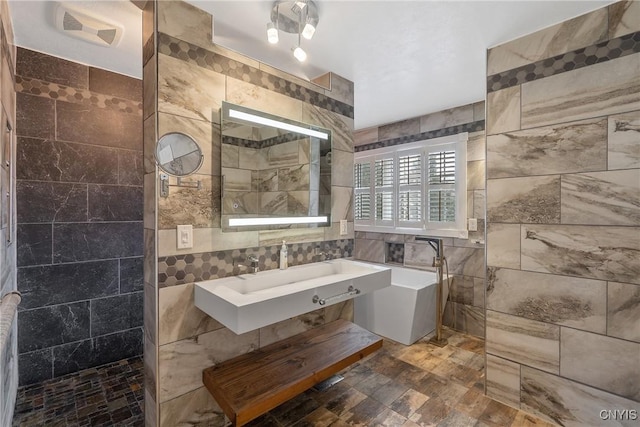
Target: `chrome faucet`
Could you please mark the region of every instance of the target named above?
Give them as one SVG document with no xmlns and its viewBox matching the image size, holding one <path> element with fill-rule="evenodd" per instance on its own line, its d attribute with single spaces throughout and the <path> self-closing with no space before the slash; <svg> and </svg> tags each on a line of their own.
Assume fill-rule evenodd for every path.
<svg viewBox="0 0 640 427">
<path fill-rule="evenodd" d="M 330 252 L 326 251 L 321 251 L 320 248 L 316 247 L 315 250 L 315 256 L 320 257 L 322 257 L 322 260 L 329 260 L 333 259 L 334 254 Z"/>
<path fill-rule="evenodd" d="M 258 258 L 254 255 L 249 255 L 246 259 L 246 264 L 236 263 L 235 265 L 239 267 L 247 268 L 248 269 L 250 273 L 254 274 L 258 272 L 259 272 L 259 262 Z"/>
</svg>

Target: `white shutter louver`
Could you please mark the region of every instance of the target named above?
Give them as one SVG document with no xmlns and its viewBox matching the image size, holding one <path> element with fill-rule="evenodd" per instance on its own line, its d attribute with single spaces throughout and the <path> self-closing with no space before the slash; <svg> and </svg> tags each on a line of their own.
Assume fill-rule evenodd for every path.
<svg viewBox="0 0 640 427">
<path fill-rule="evenodd" d="M 393 221 L 394 205 L 394 158 L 383 158 L 375 161 L 375 220 L 379 222 L 389 221 Z"/>
<path fill-rule="evenodd" d="M 456 194 L 455 190 L 456 180 L 456 153 L 454 149 L 445 151 L 429 152 L 428 157 L 427 173 L 428 177 L 428 221 L 433 222 L 456 222 Z"/>
</svg>

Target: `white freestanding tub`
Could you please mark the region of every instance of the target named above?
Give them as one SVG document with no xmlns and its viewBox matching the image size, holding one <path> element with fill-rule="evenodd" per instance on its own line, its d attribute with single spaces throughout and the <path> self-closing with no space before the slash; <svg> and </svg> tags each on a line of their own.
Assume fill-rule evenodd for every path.
<svg viewBox="0 0 640 427">
<path fill-rule="evenodd" d="M 391 286 L 355 298 L 354 307 L 354 323 L 374 333 L 406 345 L 410 345 L 421 338 L 435 332 L 436 316 L 437 277 L 436 272 L 413 269 L 385 264 L 386 267 L 391 267 Z M 448 290 L 446 279 L 443 288 L 443 301 L 446 301 Z"/>
</svg>

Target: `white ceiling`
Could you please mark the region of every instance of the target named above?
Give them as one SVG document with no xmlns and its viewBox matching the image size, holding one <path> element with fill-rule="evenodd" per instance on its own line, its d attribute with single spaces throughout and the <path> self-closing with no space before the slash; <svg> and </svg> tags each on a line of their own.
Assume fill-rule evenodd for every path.
<svg viewBox="0 0 640 427">
<path fill-rule="evenodd" d="M 332 71 L 355 82 L 355 126 L 359 129 L 417 116 L 485 99 L 485 57 L 487 48 L 601 7 L 612 1 L 393 1 L 344 1 L 319 0 L 318 5 L 320 19 L 315 36 L 311 41 L 303 40 L 302 45 L 308 54 L 307 62 L 301 65 L 291 55 L 290 49 L 295 45 L 297 37 L 282 32 L 278 46 L 267 44 L 266 29 L 272 1 L 217 1 L 189 0 L 214 15 L 215 41 L 222 45 L 299 76 L 310 78 Z M 53 26 L 54 1 L 10 1 L 17 45 L 141 78 L 140 11 L 127 0 L 109 1 L 74 1 L 80 6 L 122 23 L 126 29 L 123 40 L 116 50 L 86 43 L 57 32 Z"/>
</svg>

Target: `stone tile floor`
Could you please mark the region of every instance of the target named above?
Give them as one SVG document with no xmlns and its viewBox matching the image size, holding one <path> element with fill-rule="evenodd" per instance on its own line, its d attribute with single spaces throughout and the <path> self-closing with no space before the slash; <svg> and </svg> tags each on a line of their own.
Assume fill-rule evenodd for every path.
<svg viewBox="0 0 640 427">
<path fill-rule="evenodd" d="M 322 392 L 309 390 L 248 424 L 253 427 L 313 426 L 317 427 L 366 426 L 414 427 L 419 426 L 476 426 L 519 427 L 552 425 L 527 413 L 519 411 L 483 395 L 484 340 L 446 329 L 444 335 L 450 343 L 441 349 L 422 340 L 409 347 L 386 340 L 382 349 L 344 371 L 345 380 Z M 87 370 L 40 384 L 19 389 L 13 426 L 143 426 L 143 364 L 141 358 L 134 358 Z M 220 419 L 213 420 L 197 423 L 203 426 L 220 425 Z"/>
</svg>

